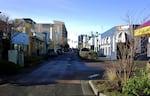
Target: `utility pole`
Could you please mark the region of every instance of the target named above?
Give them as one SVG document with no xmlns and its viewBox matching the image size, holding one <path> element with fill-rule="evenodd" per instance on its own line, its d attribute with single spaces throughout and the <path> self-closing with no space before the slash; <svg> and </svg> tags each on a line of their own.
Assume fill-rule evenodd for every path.
<svg viewBox="0 0 150 96">
<path fill-rule="evenodd" d="M 96 37 L 95 35 L 96 39 L 95 37 L 96 41 L 96 52 L 98 52 L 98 40 L 99 42 L 98 35 L 99 35 L 97 31 L 96 33 Z"/>
</svg>

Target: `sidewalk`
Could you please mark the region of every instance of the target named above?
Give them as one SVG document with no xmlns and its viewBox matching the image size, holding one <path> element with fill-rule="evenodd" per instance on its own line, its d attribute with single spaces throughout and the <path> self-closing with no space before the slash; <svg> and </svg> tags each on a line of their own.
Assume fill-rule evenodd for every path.
<svg viewBox="0 0 150 96">
<path fill-rule="evenodd" d="M 91 86 L 90 88 L 89 81 L 87 80 L 81 80 L 81 85 L 84 96 L 95 96 L 94 91 L 93 93 Z"/>
</svg>

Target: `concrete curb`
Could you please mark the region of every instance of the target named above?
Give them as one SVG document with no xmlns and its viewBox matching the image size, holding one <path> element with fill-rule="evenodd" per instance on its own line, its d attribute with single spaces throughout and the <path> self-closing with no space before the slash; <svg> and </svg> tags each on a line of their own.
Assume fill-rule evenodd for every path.
<svg viewBox="0 0 150 96">
<path fill-rule="evenodd" d="M 80 83 L 81 81 L 81 86 L 83 93 L 84 96 L 86 92 L 85 92 L 83 84 L 83 81 L 81 79 Z"/>
<path fill-rule="evenodd" d="M 97 88 L 96 89 L 93 83 L 92 84 L 92 80 L 89 80 L 89 84 L 91 87 L 93 91 L 96 96 L 107 96 L 105 94 L 101 93 L 100 94 Z"/>
<path fill-rule="evenodd" d="M 87 80 L 81 80 L 81 84 L 83 93 L 84 96 L 95 96 L 95 95 L 92 89 L 91 88 L 90 84 L 89 86 L 89 81 Z"/>
</svg>

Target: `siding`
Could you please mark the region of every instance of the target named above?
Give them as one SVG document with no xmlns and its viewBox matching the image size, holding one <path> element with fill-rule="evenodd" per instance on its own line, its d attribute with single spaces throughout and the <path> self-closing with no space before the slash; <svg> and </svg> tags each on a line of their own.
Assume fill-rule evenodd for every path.
<svg viewBox="0 0 150 96">
<path fill-rule="evenodd" d="M 110 42 L 108 43 L 105 42 L 107 44 L 101 44 L 101 48 L 99 49 L 103 50 L 103 53 L 101 54 L 103 54 L 107 57 L 112 59 L 116 59 L 116 49 L 115 45 L 116 47 L 115 36 L 114 36 L 116 32 L 116 27 L 117 26 L 113 27 L 109 30 L 105 32 L 102 34 L 101 35 L 101 40 L 104 42 L 103 40 L 107 38 L 107 36 L 110 40 Z"/>
</svg>

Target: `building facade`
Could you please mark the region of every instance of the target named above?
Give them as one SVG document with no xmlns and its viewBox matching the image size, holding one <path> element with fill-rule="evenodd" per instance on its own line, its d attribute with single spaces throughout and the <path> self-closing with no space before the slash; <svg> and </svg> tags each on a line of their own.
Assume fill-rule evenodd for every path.
<svg viewBox="0 0 150 96">
<path fill-rule="evenodd" d="M 89 41 L 89 36 L 84 34 L 85 35 L 81 34 L 83 35 L 79 35 L 78 38 L 78 47 L 79 49 L 86 48 L 90 48 Z"/>
<path fill-rule="evenodd" d="M 150 57 L 150 20 L 147 21 L 142 24 L 134 31 L 134 35 L 137 39 L 139 41 L 137 45 L 138 45 L 140 49 L 138 53 L 140 54 L 144 54 L 142 56 L 143 58 L 141 59 L 149 59 Z"/>
<path fill-rule="evenodd" d="M 43 41 L 43 46 L 44 46 L 42 50 L 43 50 L 43 54 L 47 54 L 48 50 L 49 48 L 50 50 L 51 44 L 52 35 L 51 37 L 52 33 L 52 24 L 48 23 L 50 24 L 46 23 L 37 23 L 39 24 L 35 24 L 35 30 L 36 34 L 35 32 L 36 35 L 41 35 L 42 37 L 42 34 L 44 38 L 42 39 Z M 37 45 L 39 49 L 41 49 L 39 45 L 40 45 L 40 42 L 36 42 L 37 44 L 35 45 Z"/>
<path fill-rule="evenodd" d="M 108 58 L 112 58 L 110 59 L 115 60 L 119 58 L 117 57 L 119 54 L 120 53 L 118 47 L 118 43 L 121 43 L 119 42 L 123 43 L 128 42 L 129 38 L 131 38 L 132 33 L 133 35 L 133 30 L 139 25 L 134 25 L 130 26 L 126 25 L 122 25 L 120 26 L 116 26 L 101 34 L 100 47 L 100 53 L 102 56 L 106 56 Z M 132 28 L 132 32 L 131 30 Z"/>
<path fill-rule="evenodd" d="M 13 29 L 15 32 L 13 32 L 13 35 L 15 35 L 11 38 L 14 38 L 18 35 L 22 33 L 27 34 L 29 38 L 28 37 L 28 41 L 29 41 L 27 45 L 22 44 L 24 43 L 20 44 L 14 42 L 13 45 L 14 49 L 21 50 L 19 49 L 23 50 L 25 55 L 29 55 L 29 56 L 35 53 L 34 42 L 34 35 L 33 37 L 35 30 L 34 25 L 36 24 L 35 21 L 31 20 L 33 19 L 27 18 L 17 18 L 19 19 L 15 19 L 15 27 L 14 25 Z M 17 30 L 17 33 L 14 33 L 16 32 Z"/>
<path fill-rule="evenodd" d="M 87 48 L 96 52 L 100 51 L 99 50 L 99 36 L 100 36 L 97 31 L 96 34 L 93 34 L 93 32 L 90 36 L 85 34 L 83 35 L 79 35 L 78 38 L 78 47 L 79 49 L 86 48 Z"/>
<path fill-rule="evenodd" d="M 63 47 L 67 44 L 67 39 L 68 33 L 64 22 L 54 20 L 53 23 L 52 32 L 52 36 L 53 48 L 57 50 L 58 49 L 59 49 Z"/>
</svg>

